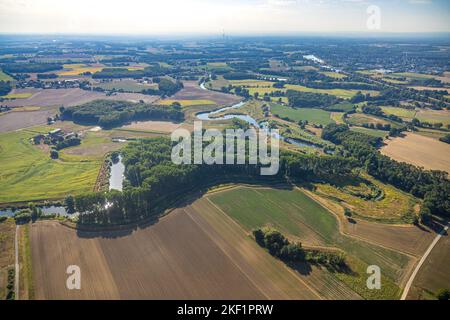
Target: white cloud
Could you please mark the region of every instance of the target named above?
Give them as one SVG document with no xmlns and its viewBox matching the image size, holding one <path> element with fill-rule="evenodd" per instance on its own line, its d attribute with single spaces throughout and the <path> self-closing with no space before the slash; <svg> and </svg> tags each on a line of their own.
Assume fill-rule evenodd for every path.
<svg viewBox="0 0 450 320">
<path fill-rule="evenodd" d="M 0 32 L 77 33 L 133 33 L 140 34 L 199 33 L 220 34 L 224 29 L 226 33 L 254 33 L 352 31 L 366 31 L 366 22 L 367 16 L 364 6 L 367 0 L 249 0 L 245 1 L 231 0 L 81 0 L 74 1 L 64 0 L 0 0 Z M 391 1 L 383 2 L 383 31 L 425 31 L 448 30 L 449 26 L 441 10 L 441 18 L 436 18 L 437 15 L 425 16 L 422 9 L 407 16 L 403 11 L 391 11 L 385 7 L 390 5 Z M 408 1 L 402 0 L 403 6 L 408 6 Z M 418 2 L 425 0 L 410 0 Z"/>
</svg>

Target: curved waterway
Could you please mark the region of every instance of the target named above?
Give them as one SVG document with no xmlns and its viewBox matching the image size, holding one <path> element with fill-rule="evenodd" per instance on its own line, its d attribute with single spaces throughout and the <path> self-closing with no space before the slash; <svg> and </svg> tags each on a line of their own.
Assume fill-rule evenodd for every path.
<svg viewBox="0 0 450 320">
<path fill-rule="evenodd" d="M 196 116 L 198 120 L 207 121 L 214 121 L 227 120 L 235 118 L 242 120 L 254 127 L 266 130 L 268 130 L 268 125 L 267 121 L 263 121 L 258 123 L 258 121 L 252 117 L 248 115 L 240 114 L 228 114 L 221 116 L 214 116 L 228 110 L 238 109 L 244 105 L 246 101 L 242 101 L 228 107 L 224 107 L 213 111 L 198 113 Z M 274 135 L 274 137 L 284 141 L 291 144 L 301 147 L 306 147 L 321 148 L 320 146 L 304 141 L 299 140 L 291 138 L 284 137 L 279 134 Z M 199 85 L 203 90 L 209 90 L 204 86 L 204 82 Z"/>
<path fill-rule="evenodd" d="M 124 177 L 125 167 L 123 163 L 122 162 L 122 157 L 120 154 L 117 162 L 112 164 L 110 169 L 109 190 L 117 190 L 122 191 L 123 187 L 123 183 Z"/>
</svg>

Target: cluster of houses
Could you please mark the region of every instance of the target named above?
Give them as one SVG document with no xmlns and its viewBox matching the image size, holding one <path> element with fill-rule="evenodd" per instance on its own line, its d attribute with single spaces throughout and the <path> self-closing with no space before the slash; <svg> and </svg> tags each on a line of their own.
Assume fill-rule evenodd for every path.
<svg viewBox="0 0 450 320">
<path fill-rule="evenodd" d="M 66 80 L 49 81 L 33 80 L 27 80 L 21 81 L 16 84 L 16 88 L 25 88 L 30 87 L 44 89 L 59 89 L 78 88 L 86 90 L 90 89 L 90 85 L 88 81 L 84 80 L 74 79 L 70 79 Z"/>
<path fill-rule="evenodd" d="M 40 144 L 43 140 L 45 144 L 51 145 L 55 145 L 66 140 L 68 140 L 74 138 L 78 138 L 78 134 L 74 132 L 70 132 L 66 133 L 62 129 L 58 128 L 48 132 L 47 134 L 39 134 L 33 137 L 33 143 L 36 144 Z"/>
</svg>

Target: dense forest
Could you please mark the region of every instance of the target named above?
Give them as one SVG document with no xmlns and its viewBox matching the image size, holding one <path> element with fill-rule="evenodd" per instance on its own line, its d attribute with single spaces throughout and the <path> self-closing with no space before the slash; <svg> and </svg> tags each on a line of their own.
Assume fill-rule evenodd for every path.
<svg viewBox="0 0 450 320">
<path fill-rule="evenodd" d="M 110 128 L 122 125 L 130 121 L 147 120 L 156 120 L 181 121 L 185 118 L 183 112 L 175 106 L 160 106 L 141 103 L 135 103 L 124 101 L 96 100 L 80 106 L 76 106 L 67 108 L 61 108 L 61 118 L 65 120 L 71 120 L 77 123 L 93 125 L 98 125 L 104 128 Z"/>
<path fill-rule="evenodd" d="M 9 73 L 41 73 L 50 71 L 59 70 L 63 69 L 63 66 L 61 64 L 53 63 L 10 63 L 6 64 L 3 64 L 2 67 L 3 70 Z"/>
</svg>

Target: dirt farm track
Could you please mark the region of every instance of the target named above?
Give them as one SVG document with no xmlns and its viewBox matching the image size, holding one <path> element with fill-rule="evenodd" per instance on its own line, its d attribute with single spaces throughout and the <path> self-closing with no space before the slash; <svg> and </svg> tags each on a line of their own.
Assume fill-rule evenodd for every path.
<svg viewBox="0 0 450 320">
<path fill-rule="evenodd" d="M 315 276 L 321 271 L 313 269 L 307 277 L 313 281 L 305 280 L 299 273 L 290 269 L 263 250 L 232 220 L 215 208 L 203 197 L 190 205 L 176 210 L 152 225 L 144 228 L 126 232 L 88 233 L 79 232 L 55 222 L 41 222 L 33 224 L 30 230 L 34 285 L 36 299 L 239 299 L 319 299 L 323 298 L 319 293 L 323 289 L 320 279 Z M 66 285 L 66 270 L 69 265 L 78 265 L 81 270 L 81 290 L 67 290 Z M 344 287 L 336 293 L 342 298 L 358 299 L 358 295 Z"/>
</svg>

